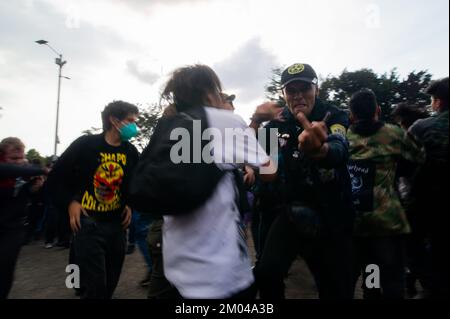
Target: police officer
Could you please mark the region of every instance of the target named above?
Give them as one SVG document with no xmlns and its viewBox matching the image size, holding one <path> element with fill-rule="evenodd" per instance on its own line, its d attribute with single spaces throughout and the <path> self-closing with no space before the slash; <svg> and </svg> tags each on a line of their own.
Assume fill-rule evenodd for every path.
<svg viewBox="0 0 450 319">
<path fill-rule="evenodd" d="M 285 208 L 275 219 L 270 228 L 263 252 L 255 271 L 261 298 L 284 298 L 284 279 L 294 259 L 300 254 L 305 260 L 315 279 L 320 298 L 352 298 L 352 249 L 351 236 L 354 214 L 352 209 L 350 180 L 346 166 L 348 155 L 348 146 L 345 136 L 348 125 L 348 116 L 344 111 L 323 102 L 318 97 L 318 78 L 311 65 L 296 63 L 284 70 L 281 76 L 281 88 L 287 106 L 281 109 L 274 103 L 268 102 L 258 106 L 252 118 L 251 127 L 257 129 L 263 121 L 269 121 L 265 128 L 278 128 L 278 151 L 282 158 L 282 166 L 279 162 L 279 172 L 283 171 L 283 181 L 286 191 L 280 199 Z"/>
</svg>

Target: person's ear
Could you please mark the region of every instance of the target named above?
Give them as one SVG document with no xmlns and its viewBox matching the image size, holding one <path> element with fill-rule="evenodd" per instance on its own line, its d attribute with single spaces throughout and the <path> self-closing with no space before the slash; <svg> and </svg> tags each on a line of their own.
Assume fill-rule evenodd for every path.
<svg viewBox="0 0 450 319">
<path fill-rule="evenodd" d="M 316 90 L 315 95 L 317 98 L 319 95 L 319 86 L 317 85 L 315 85 Z"/>
</svg>

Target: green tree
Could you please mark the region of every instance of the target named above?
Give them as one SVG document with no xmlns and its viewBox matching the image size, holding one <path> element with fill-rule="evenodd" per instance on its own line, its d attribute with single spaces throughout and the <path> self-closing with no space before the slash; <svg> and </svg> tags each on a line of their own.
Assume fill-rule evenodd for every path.
<svg viewBox="0 0 450 319">
<path fill-rule="evenodd" d="M 276 101 L 279 104 L 283 106 L 285 105 L 285 101 L 281 93 L 281 75 L 284 68 L 285 67 L 281 66 L 272 69 L 272 74 L 270 78 L 269 77 L 269 82 L 265 87 L 265 94 L 266 98 L 272 101 Z"/>
<path fill-rule="evenodd" d="M 42 156 L 40 154 L 36 149 L 30 149 L 26 154 L 25 156 L 27 160 L 31 163 L 32 162 L 38 161 L 43 165 L 47 164 L 46 163 L 46 158 L 45 158 Z"/>
<path fill-rule="evenodd" d="M 413 71 L 408 74 L 406 78 L 401 79 L 395 68 L 388 73 L 380 74 L 376 74 L 372 69 L 364 68 L 356 71 L 349 71 L 345 69 L 339 76 L 328 76 L 320 82 L 319 96 L 322 100 L 326 100 L 343 109 L 348 109 L 350 97 L 356 92 L 363 88 L 368 88 L 374 91 L 377 97 L 378 102 L 382 111 L 382 119 L 386 121 L 391 121 L 391 113 L 393 109 L 398 103 L 403 102 L 416 105 L 422 108 L 429 104 L 429 97 L 423 92 L 430 83 L 433 76 L 426 71 Z M 272 74 L 267 85 L 265 87 L 266 98 L 284 105 L 284 100 L 281 94 L 280 87 L 280 80 L 283 67 L 277 67 L 272 69 Z"/>
<path fill-rule="evenodd" d="M 363 88 L 368 88 L 374 91 L 377 97 L 378 102 L 384 114 L 390 114 L 390 109 L 391 105 L 397 102 L 395 94 L 399 83 L 398 75 L 395 69 L 388 74 L 378 75 L 370 69 L 363 69 L 351 72 L 344 70 L 338 77 L 328 77 L 321 85 L 319 94 L 320 98 L 325 99 L 344 109 L 347 109 L 351 95 Z"/>
<path fill-rule="evenodd" d="M 319 94 L 320 98 L 327 100 L 344 109 L 347 109 L 351 95 L 363 88 L 368 88 L 374 91 L 377 97 L 378 103 L 382 111 L 382 119 L 387 121 L 391 120 L 390 114 L 395 106 L 401 102 L 405 102 L 416 105 L 419 107 L 423 107 L 428 104 L 428 98 L 423 92 L 425 88 L 429 85 L 432 76 L 426 71 L 412 72 L 404 79 L 400 79 L 396 69 L 394 69 L 387 73 L 379 75 L 370 69 L 363 69 L 355 71 L 351 71 L 344 70 L 339 76 L 331 77 L 327 77 L 321 84 Z"/>
<path fill-rule="evenodd" d="M 132 140 L 133 144 L 141 151 L 146 147 L 153 133 L 157 123 L 162 114 L 162 110 L 160 106 L 154 103 L 155 104 L 147 104 L 146 106 L 138 105 L 139 109 L 139 114 L 137 124 L 139 128 L 139 132 L 137 136 Z"/>
<path fill-rule="evenodd" d="M 424 107 L 430 104 L 430 97 L 424 93 L 425 89 L 429 86 L 433 76 L 425 71 L 421 71 L 417 72 L 413 72 L 409 73 L 406 79 L 399 84 L 398 91 L 402 98 L 402 102 L 406 102 L 411 104 L 415 104 L 420 107 Z"/>
</svg>

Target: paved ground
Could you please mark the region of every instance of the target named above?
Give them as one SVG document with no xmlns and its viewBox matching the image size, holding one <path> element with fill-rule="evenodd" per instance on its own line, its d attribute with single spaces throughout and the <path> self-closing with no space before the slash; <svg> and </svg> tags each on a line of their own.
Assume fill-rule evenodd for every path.
<svg viewBox="0 0 450 319">
<path fill-rule="evenodd" d="M 14 284 L 9 297 L 19 299 L 23 298 L 42 299 L 76 299 L 73 290 L 66 288 L 65 281 L 67 274 L 64 269 L 68 263 L 68 249 L 55 248 L 47 249 L 43 249 L 43 242 L 37 241 L 23 247 L 17 265 Z M 146 269 L 144 260 L 139 251 L 137 250 L 132 254 L 126 256 L 125 262 L 122 275 L 114 296 L 114 298 L 127 299 L 146 299 L 146 290 L 140 287 L 138 283 L 145 275 Z M 317 298 L 317 294 L 314 282 L 304 262 L 300 258 L 293 264 L 286 282 L 286 294 L 287 298 L 309 299 Z M 253 253 L 251 240 L 249 244 Z M 360 295 L 359 291 L 356 295 Z"/>
</svg>

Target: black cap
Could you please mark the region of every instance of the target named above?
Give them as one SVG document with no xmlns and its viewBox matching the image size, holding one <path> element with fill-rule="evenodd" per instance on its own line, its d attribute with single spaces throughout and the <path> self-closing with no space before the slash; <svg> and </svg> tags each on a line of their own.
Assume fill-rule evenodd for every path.
<svg viewBox="0 0 450 319">
<path fill-rule="evenodd" d="M 301 81 L 311 83 L 317 85 L 318 83 L 318 79 L 316 74 L 313 68 L 308 64 L 297 63 L 290 66 L 284 70 L 281 76 L 281 85 L 283 89 L 287 84 L 296 81 Z"/>
</svg>

